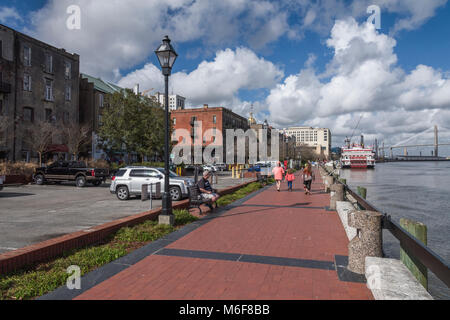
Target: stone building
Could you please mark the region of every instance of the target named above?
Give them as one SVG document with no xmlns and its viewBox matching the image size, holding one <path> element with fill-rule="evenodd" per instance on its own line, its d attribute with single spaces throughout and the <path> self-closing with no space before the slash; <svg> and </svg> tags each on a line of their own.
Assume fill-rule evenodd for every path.
<svg viewBox="0 0 450 320">
<path fill-rule="evenodd" d="M 281 161 L 290 160 L 296 160 L 297 156 L 295 148 L 295 137 L 291 136 L 284 131 L 278 131 L 279 160 Z M 251 112 L 248 121 L 251 129 L 253 129 L 257 132 L 259 137 L 259 131 L 262 130 L 267 130 L 267 147 L 268 155 L 272 154 L 271 153 L 272 140 L 272 130 L 276 130 L 268 124 L 267 120 L 262 124 L 258 124 L 252 113 Z M 259 139 L 258 137 L 258 154 L 260 154 L 259 149 Z M 263 159 L 258 158 L 258 161 L 263 161 Z"/>
<path fill-rule="evenodd" d="M 81 73 L 80 76 L 80 97 L 79 101 L 80 115 L 79 121 L 81 126 L 89 126 L 91 130 L 90 134 L 92 138 L 91 139 L 86 156 L 95 160 L 104 159 L 108 156 L 99 147 L 99 139 L 97 135 L 98 131 L 102 124 L 102 119 L 103 111 L 106 106 L 107 100 L 107 96 L 123 90 L 125 89 L 96 77 Z"/>
<path fill-rule="evenodd" d="M 332 138 L 330 129 L 324 128 L 300 127 L 292 127 L 284 130 L 287 134 L 294 137 L 296 141 L 297 146 L 303 148 L 309 149 L 313 153 L 316 158 L 321 159 L 331 159 L 331 150 Z"/>
<path fill-rule="evenodd" d="M 79 122 L 79 55 L 69 53 L 14 30 L 4 25 L 0 25 L 0 114 L 8 120 L 9 124 L 0 135 L 0 158 L 16 161 L 23 160 L 28 161 L 36 158 L 36 154 L 31 146 L 26 141 L 30 126 L 39 121 L 47 121 L 53 123 L 56 132 L 57 127 L 66 124 Z M 68 152 L 61 135 L 55 134 L 50 147 L 46 150 L 48 155 L 57 154 L 61 156 Z"/>
<path fill-rule="evenodd" d="M 172 94 L 173 95 L 169 95 L 169 111 L 181 110 L 185 109 L 185 104 L 186 98 L 185 98 L 181 96 Z M 165 95 L 166 94 L 157 92 L 153 97 L 155 98 L 157 102 L 161 104 L 162 107 L 165 107 Z"/>
</svg>

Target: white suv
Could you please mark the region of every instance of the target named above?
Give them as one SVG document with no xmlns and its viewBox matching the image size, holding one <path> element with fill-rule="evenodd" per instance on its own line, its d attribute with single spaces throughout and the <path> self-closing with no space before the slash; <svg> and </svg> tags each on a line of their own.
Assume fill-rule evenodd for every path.
<svg viewBox="0 0 450 320">
<path fill-rule="evenodd" d="M 112 182 L 110 188 L 110 192 L 117 195 L 118 199 L 123 201 L 127 200 L 132 196 L 140 196 L 142 192 L 142 186 L 146 184 L 150 185 L 151 184 L 161 183 L 161 193 L 164 189 L 165 175 L 165 169 L 161 168 L 141 167 L 127 167 L 117 171 L 112 178 Z M 194 180 L 189 178 L 181 177 L 170 171 L 170 175 L 169 179 L 170 184 L 169 189 L 172 201 L 179 201 L 189 196 L 189 190 L 188 188 L 194 185 Z M 155 186 L 152 187 L 152 192 L 155 192 Z"/>
<path fill-rule="evenodd" d="M 5 176 L 0 176 L 0 192 L 3 188 L 3 184 L 5 179 Z"/>
</svg>

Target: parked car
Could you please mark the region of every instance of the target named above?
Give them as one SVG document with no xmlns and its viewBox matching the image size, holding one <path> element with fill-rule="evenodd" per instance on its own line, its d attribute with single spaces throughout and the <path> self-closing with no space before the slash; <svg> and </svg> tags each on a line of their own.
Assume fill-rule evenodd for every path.
<svg viewBox="0 0 450 320">
<path fill-rule="evenodd" d="M 3 185 L 5 180 L 5 176 L 0 176 L 0 191 L 3 190 Z"/>
<path fill-rule="evenodd" d="M 203 171 L 205 171 L 214 172 L 212 173 L 219 171 L 219 170 L 216 166 L 212 165 L 203 165 Z"/>
<path fill-rule="evenodd" d="M 35 169 L 34 180 L 37 185 L 44 185 L 47 181 L 56 182 L 60 182 L 75 181 L 78 188 L 85 187 L 88 183 L 99 187 L 109 176 L 109 169 L 88 168 L 84 162 L 80 161 L 57 161 L 49 166 Z"/>
<path fill-rule="evenodd" d="M 115 175 L 112 179 L 110 190 L 111 194 L 116 194 L 117 198 L 122 201 L 128 200 L 132 196 L 140 196 L 142 192 L 142 186 L 145 184 L 152 184 L 161 183 L 161 191 L 164 191 L 165 173 L 165 169 L 161 168 L 143 167 L 127 167 L 117 171 Z M 194 180 L 190 178 L 181 177 L 170 171 L 169 183 L 170 181 L 169 190 L 172 200 L 173 201 L 179 201 L 189 196 L 189 190 L 188 188 L 194 185 Z"/>
<path fill-rule="evenodd" d="M 226 171 L 228 167 L 226 164 L 217 164 L 213 165 L 219 170 L 217 171 Z"/>
</svg>

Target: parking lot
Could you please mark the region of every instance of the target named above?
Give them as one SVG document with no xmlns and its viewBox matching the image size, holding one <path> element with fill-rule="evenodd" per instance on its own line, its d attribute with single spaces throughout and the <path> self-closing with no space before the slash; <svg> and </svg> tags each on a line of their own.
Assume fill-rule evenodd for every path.
<svg viewBox="0 0 450 320">
<path fill-rule="evenodd" d="M 77 188 L 74 183 L 65 183 L 60 185 L 47 185 L 41 186 L 31 185 L 16 187 L 9 187 L 0 192 L 0 253 L 17 249 L 70 233 L 86 229 L 132 215 L 150 210 L 150 202 L 134 198 L 123 202 L 118 200 L 109 190 L 109 183 L 98 187 L 89 186 L 84 188 Z M 221 189 L 248 181 L 242 179 L 234 180 L 227 176 L 219 178 L 219 184 L 214 188 Z M 153 200 L 153 208 L 161 206 L 161 200 Z"/>
</svg>

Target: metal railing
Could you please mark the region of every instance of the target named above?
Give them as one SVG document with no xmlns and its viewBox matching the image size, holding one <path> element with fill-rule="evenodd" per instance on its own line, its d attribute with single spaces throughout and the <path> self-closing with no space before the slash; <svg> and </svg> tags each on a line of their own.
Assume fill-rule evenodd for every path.
<svg viewBox="0 0 450 320">
<path fill-rule="evenodd" d="M 334 177 L 337 183 L 344 185 L 345 190 L 357 201 L 360 206 L 366 210 L 378 212 L 383 214 L 382 224 L 382 228 L 389 231 L 399 241 L 402 248 L 409 254 L 413 256 L 421 263 L 425 266 L 432 272 L 444 283 L 450 288 L 450 265 L 441 257 L 428 247 L 418 240 L 403 228 L 386 213 L 378 209 L 368 201 L 359 195 L 346 184 L 345 184 L 333 173 L 323 166 L 322 167 L 324 170 Z"/>
</svg>

